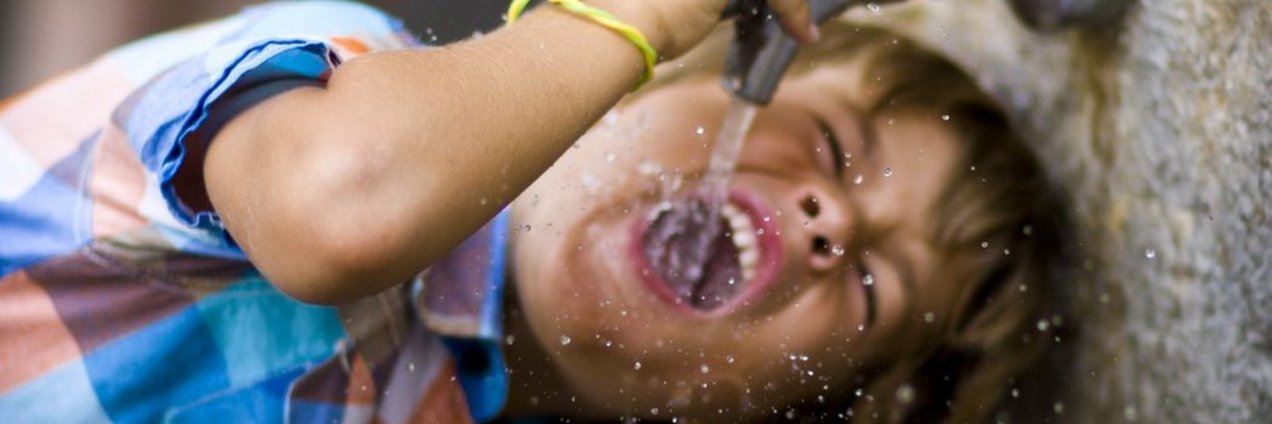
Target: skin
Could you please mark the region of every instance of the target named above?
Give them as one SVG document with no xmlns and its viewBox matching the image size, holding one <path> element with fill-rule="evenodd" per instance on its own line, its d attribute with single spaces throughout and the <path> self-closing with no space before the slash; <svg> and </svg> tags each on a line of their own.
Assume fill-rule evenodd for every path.
<svg viewBox="0 0 1272 424">
<path fill-rule="evenodd" d="M 176 177 L 177 194 L 192 208 L 218 211 L 223 223 L 256 267 L 282 292 L 305 302 L 338 304 L 378 292 L 406 280 L 448 252 L 488 220 L 548 168 L 568 146 L 631 88 L 644 66 L 640 55 L 627 40 L 606 28 L 553 7 L 542 7 L 530 12 L 515 24 L 476 41 L 424 51 L 393 51 L 362 56 L 337 68 L 325 86 L 295 89 L 272 97 L 238 115 L 214 135 L 200 134 L 213 140 L 206 152 L 192 142 L 187 166 Z M 589 3 L 640 29 L 663 57 L 672 59 L 699 42 L 717 23 L 725 1 L 679 0 L 641 1 L 599 0 Z M 770 2 L 797 39 L 811 41 L 814 35 L 803 0 L 774 0 Z M 322 219 L 314 219 L 314 211 L 322 211 Z"/>
<path fill-rule="evenodd" d="M 852 377 L 905 353 L 906 348 L 934 336 L 937 327 L 921 318 L 931 312 L 936 323 L 952 309 L 957 286 L 942 281 L 958 281 L 953 253 L 933 248 L 934 204 L 962 151 L 939 117 L 910 114 L 863 115 L 866 90 L 853 84 L 861 70 L 852 63 L 824 67 L 805 75 L 788 77 L 770 106 L 760 111 L 742 152 L 730 188 L 760 202 L 781 236 L 776 279 L 762 294 L 707 313 L 689 311 L 654 294 L 629 252 L 634 236 L 632 230 L 667 194 L 665 178 L 660 183 L 656 169 L 692 177 L 705 168 L 711 143 L 729 103 L 714 77 L 678 82 L 622 106 L 591 131 L 515 203 L 514 277 L 520 305 L 508 322 L 515 341 L 508 349 L 513 381 L 509 415 L 542 412 L 597 418 L 632 416 L 663 419 L 675 416 L 706 422 L 740 421 L 781 410 L 796 400 L 846 396 Z M 837 163 L 817 121 L 826 122 L 851 166 Z M 869 324 L 863 274 L 872 275 L 877 319 Z M 816 245 L 819 238 L 844 248 L 842 256 Z"/>
</svg>

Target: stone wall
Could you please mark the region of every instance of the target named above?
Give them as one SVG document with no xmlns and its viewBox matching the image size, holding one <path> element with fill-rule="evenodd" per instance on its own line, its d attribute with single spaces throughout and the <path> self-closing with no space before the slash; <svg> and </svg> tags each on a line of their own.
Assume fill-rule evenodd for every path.
<svg viewBox="0 0 1272 424">
<path fill-rule="evenodd" d="M 851 18 L 892 26 L 957 59 L 1009 107 L 1055 177 L 1069 190 L 1077 219 L 1081 257 L 1076 276 L 1064 289 L 1077 321 L 1076 337 L 1060 342 L 1073 351 L 1055 389 L 1042 395 L 1043 417 L 1060 422 L 1258 422 L 1272 415 L 1272 4 L 1266 0 L 1151 0 L 1132 5 L 1121 18 L 1101 27 L 1042 34 L 1021 27 L 1002 0 L 922 1 L 877 12 L 854 11 Z"/>
</svg>

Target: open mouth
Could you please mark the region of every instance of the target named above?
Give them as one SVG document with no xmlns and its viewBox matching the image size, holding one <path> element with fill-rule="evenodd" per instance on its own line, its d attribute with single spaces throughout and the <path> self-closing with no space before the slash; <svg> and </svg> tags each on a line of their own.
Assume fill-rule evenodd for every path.
<svg viewBox="0 0 1272 424">
<path fill-rule="evenodd" d="M 765 222 L 756 223 L 754 209 L 735 197 L 714 212 L 703 199 L 689 198 L 674 204 L 666 203 L 655 209 L 638 230 L 639 244 L 638 251 L 647 281 L 653 285 L 656 293 L 669 298 L 675 303 L 703 312 L 715 311 L 755 290 L 756 281 L 770 279 L 756 277 L 771 274 L 772 266 L 764 262 L 766 247 L 778 244 L 771 236 L 765 238 Z"/>
</svg>

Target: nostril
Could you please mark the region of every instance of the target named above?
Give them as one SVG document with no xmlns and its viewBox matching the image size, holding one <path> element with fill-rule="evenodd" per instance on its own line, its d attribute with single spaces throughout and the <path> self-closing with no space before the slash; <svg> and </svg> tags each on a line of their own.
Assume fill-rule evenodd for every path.
<svg viewBox="0 0 1272 424">
<path fill-rule="evenodd" d="M 802 210 L 810 217 L 817 217 L 820 212 L 820 206 L 816 197 L 809 195 L 802 200 L 800 205 Z"/>
<path fill-rule="evenodd" d="M 830 242 L 823 236 L 816 236 L 812 241 L 812 250 L 814 254 L 822 256 L 830 256 L 831 252 Z"/>
</svg>

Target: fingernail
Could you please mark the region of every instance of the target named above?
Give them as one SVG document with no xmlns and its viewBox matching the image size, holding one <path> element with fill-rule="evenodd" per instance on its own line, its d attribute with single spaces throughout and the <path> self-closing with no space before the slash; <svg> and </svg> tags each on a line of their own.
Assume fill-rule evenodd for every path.
<svg viewBox="0 0 1272 424">
<path fill-rule="evenodd" d="M 815 42 L 819 40 L 821 36 L 819 26 L 815 23 L 810 23 L 809 28 L 808 34 L 811 42 Z"/>
</svg>

